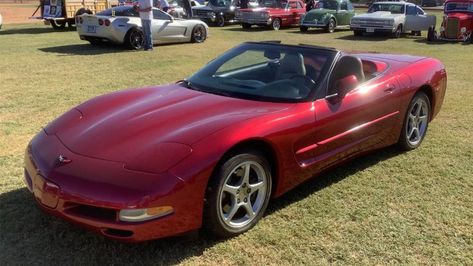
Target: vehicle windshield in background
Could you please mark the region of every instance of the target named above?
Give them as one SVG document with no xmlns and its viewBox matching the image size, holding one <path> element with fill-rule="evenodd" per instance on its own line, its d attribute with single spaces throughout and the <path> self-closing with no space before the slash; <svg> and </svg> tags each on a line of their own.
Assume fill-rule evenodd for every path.
<svg viewBox="0 0 473 266">
<path fill-rule="evenodd" d="M 134 6 L 118 6 L 120 7 L 116 7 L 108 9 L 107 9 L 101 12 L 98 12 L 97 15 L 104 16 L 114 16 L 121 17 L 119 16 L 128 17 L 139 17 L 139 13 L 132 7 Z"/>
<path fill-rule="evenodd" d="M 337 1 L 329 0 L 321 0 L 323 1 L 319 1 L 316 6 L 318 8 L 322 8 L 326 9 L 337 10 L 338 8 L 338 3 Z"/>
<path fill-rule="evenodd" d="M 304 101 L 320 84 L 326 75 L 338 51 L 305 47 L 301 47 L 256 43 L 245 43 L 231 50 L 214 60 L 182 83 L 187 88 L 225 96 L 265 101 L 286 102 Z"/>
<path fill-rule="evenodd" d="M 385 11 L 390 12 L 393 14 L 404 14 L 405 6 L 404 4 L 380 4 L 374 3 L 376 4 L 372 4 L 368 11 L 368 13 L 371 13 L 379 11 Z"/>
<path fill-rule="evenodd" d="M 210 4 L 213 6 L 220 7 L 224 7 L 229 6 L 233 3 L 232 2 L 231 0 L 210 0 L 209 3 Z"/>
<path fill-rule="evenodd" d="M 262 0 L 264 1 L 260 1 L 259 5 L 260 7 L 277 8 L 285 8 L 287 4 L 287 1 L 275 0 Z"/>
<path fill-rule="evenodd" d="M 473 3 L 457 2 L 459 3 L 451 2 L 445 6 L 445 12 L 456 12 L 454 11 L 463 12 L 473 12 Z"/>
</svg>

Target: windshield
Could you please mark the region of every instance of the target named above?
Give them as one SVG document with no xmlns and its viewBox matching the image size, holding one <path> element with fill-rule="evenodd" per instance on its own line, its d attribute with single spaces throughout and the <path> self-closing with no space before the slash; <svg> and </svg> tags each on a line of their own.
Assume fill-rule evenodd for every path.
<svg viewBox="0 0 473 266">
<path fill-rule="evenodd" d="M 210 93 L 233 97 L 264 101 L 287 102 L 304 101 L 321 84 L 338 51 L 313 48 L 260 43 L 245 43 L 229 51 L 211 62 L 199 71 L 186 80 L 186 87 Z"/>
<path fill-rule="evenodd" d="M 322 0 L 317 3 L 316 8 L 325 9 L 338 10 L 338 3 L 337 1 L 329 0 Z"/>
<path fill-rule="evenodd" d="M 379 11 L 387 11 L 392 13 L 393 14 L 404 14 L 405 6 L 404 4 L 385 4 L 387 3 L 382 4 L 374 3 L 376 4 L 372 4 L 368 11 L 368 13 L 371 13 Z"/>
<path fill-rule="evenodd" d="M 445 7 L 445 12 L 473 12 L 473 3 L 461 2 L 456 3 L 454 2 L 449 2 Z"/>
<path fill-rule="evenodd" d="M 209 3 L 210 4 L 213 6 L 219 7 L 223 7 L 230 6 L 232 4 L 232 0 L 210 0 Z"/>
<path fill-rule="evenodd" d="M 275 0 L 262 0 L 259 4 L 260 7 L 277 8 L 285 8 L 287 3 L 287 1 Z"/>
<path fill-rule="evenodd" d="M 133 6 L 118 6 L 120 7 L 116 7 L 104 10 L 95 14 L 102 16 L 114 16 L 135 17 L 139 17 L 139 15 L 138 11 L 133 8 Z"/>
</svg>

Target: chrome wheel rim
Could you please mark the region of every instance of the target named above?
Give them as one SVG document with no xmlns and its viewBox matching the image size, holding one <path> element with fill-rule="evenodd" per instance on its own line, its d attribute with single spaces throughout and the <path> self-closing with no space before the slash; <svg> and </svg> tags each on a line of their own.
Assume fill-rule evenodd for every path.
<svg viewBox="0 0 473 266">
<path fill-rule="evenodd" d="M 330 33 L 334 32 L 335 24 L 334 20 L 330 20 L 329 25 L 329 31 Z"/>
<path fill-rule="evenodd" d="M 196 42 L 203 42 L 205 39 L 206 33 L 205 35 L 205 30 L 201 27 L 197 27 L 194 31 L 194 38 Z"/>
<path fill-rule="evenodd" d="M 428 121 L 429 110 L 426 102 L 421 99 L 417 99 L 411 107 L 408 113 L 408 119 L 406 129 L 406 135 L 407 141 L 410 145 L 414 146 L 418 145 L 424 136 L 426 132 Z"/>
<path fill-rule="evenodd" d="M 279 19 L 275 19 L 273 22 L 273 29 L 275 30 L 279 30 L 280 28 L 280 23 Z"/>
<path fill-rule="evenodd" d="M 234 168 L 225 179 L 223 186 L 220 191 L 218 201 L 218 212 L 223 223 L 228 226 L 235 229 L 239 229 L 246 226 L 254 220 L 260 212 L 265 202 L 268 188 L 268 177 L 261 164 L 254 161 L 245 161 Z"/>
<path fill-rule="evenodd" d="M 132 31 L 130 35 L 130 43 L 134 49 L 139 49 L 143 47 L 144 39 L 143 35 L 141 32 L 137 31 Z"/>
</svg>

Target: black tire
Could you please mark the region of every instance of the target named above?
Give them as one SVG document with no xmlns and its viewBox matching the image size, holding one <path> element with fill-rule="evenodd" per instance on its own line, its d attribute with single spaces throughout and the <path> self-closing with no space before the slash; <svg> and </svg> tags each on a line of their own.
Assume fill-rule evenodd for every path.
<svg viewBox="0 0 473 266">
<path fill-rule="evenodd" d="M 204 26 L 202 25 L 196 25 L 193 29 L 191 38 L 191 42 L 196 43 L 201 43 L 205 41 L 207 37 L 207 32 Z"/>
<path fill-rule="evenodd" d="M 101 40 L 95 39 L 90 39 L 88 40 L 91 45 L 97 46 L 102 44 L 103 42 Z"/>
<path fill-rule="evenodd" d="M 401 24 L 399 25 L 398 26 L 395 32 L 392 33 L 392 37 L 395 38 L 400 38 L 402 33 L 402 26 Z"/>
<path fill-rule="evenodd" d="M 421 34 L 422 36 L 421 31 L 411 31 L 411 35 L 414 36 L 421 36 Z"/>
<path fill-rule="evenodd" d="M 328 33 L 333 33 L 336 27 L 336 23 L 335 19 L 331 18 L 325 28 L 325 31 Z"/>
<path fill-rule="evenodd" d="M 222 165 L 217 168 L 214 174 L 210 179 L 206 195 L 203 224 L 205 229 L 216 237 L 231 237 L 245 232 L 252 228 L 263 216 L 270 199 L 272 182 L 270 167 L 267 160 L 256 151 L 249 150 L 229 157 Z M 264 185 L 251 191 L 251 187 L 255 184 L 250 181 L 256 179 Z M 228 192 L 224 192 L 223 188 L 228 186 L 231 181 L 235 195 Z M 248 219 L 240 225 L 231 225 L 235 217 L 236 221 Z M 252 165 L 248 171 L 248 175 L 243 174 L 245 165 Z M 258 171 L 265 174 L 264 181 L 260 181 Z M 249 216 L 248 209 L 244 206 L 249 206 L 253 216 Z M 243 176 L 249 176 L 247 185 Z M 225 214 L 227 214 L 227 220 L 225 220 Z M 241 200 L 243 196 L 245 201 Z M 254 209 L 256 205 L 257 210 Z"/>
<path fill-rule="evenodd" d="M 125 37 L 124 43 L 129 49 L 138 50 L 143 48 L 144 46 L 144 35 L 142 31 L 136 28 L 134 28 L 129 30 Z"/>
<path fill-rule="evenodd" d="M 307 32 L 308 31 L 308 27 L 306 26 L 300 26 L 300 32 Z"/>
<path fill-rule="evenodd" d="M 271 29 L 275 30 L 279 30 L 281 27 L 281 19 L 277 18 L 276 18 L 272 21 L 271 25 Z"/>
<path fill-rule="evenodd" d="M 354 32 L 354 36 L 362 36 L 363 35 L 363 31 L 361 30 L 354 30 L 353 34 Z"/>
<path fill-rule="evenodd" d="M 75 16 L 77 16 L 85 14 L 93 14 L 92 11 L 86 8 L 81 8 L 76 12 Z"/>
<path fill-rule="evenodd" d="M 398 142 L 398 147 L 402 150 L 408 151 L 415 149 L 420 146 L 427 132 L 428 126 L 431 116 L 431 108 L 430 101 L 427 95 L 423 92 L 417 92 L 412 99 L 408 106 L 403 124 L 402 129 Z M 418 113 L 416 108 L 421 108 Z M 412 135 L 416 134 L 416 136 Z"/>
<path fill-rule="evenodd" d="M 51 26 L 55 29 L 64 29 L 66 27 L 66 23 L 67 23 L 65 20 L 56 22 L 55 20 L 50 20 L 50 22 Z"/>
<path fill-rule="evenodd" d="M 243 23 L 241 24 L 243 29 L 251 29 L 252 25 L 247 23 Z"/>
<path fill-rule="evenodd" d="M 429 26 L 427 37 L 427 41 L 431 42 L 435 41 L 436 37 L 435 36 L 435 28 L 431 26 L 430 28 Z"/>
<path fill-rule="evenodd" d="M 216 20 L 215 25 L 219 27 L 224 27 L 225 25 L 225 20 L 224 16 L 220 15 L 218 15 Z"/>
</svg>

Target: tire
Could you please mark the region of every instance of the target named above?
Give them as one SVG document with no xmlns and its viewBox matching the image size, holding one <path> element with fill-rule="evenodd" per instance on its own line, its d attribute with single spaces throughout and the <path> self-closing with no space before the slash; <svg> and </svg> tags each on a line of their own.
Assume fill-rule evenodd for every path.
<svg viewBox="0 0 473 266">
<path fill-rule="evenodd" d="M 103 42 L 100 40 L 95 39 L 92 39 L 88 40 L 91 45 L 97 46 L 102 44 Z"/>
<path fill-rule="evenodd" d="M 125 41 L 124 42 L 127 47 L 134 50 L 138 50 L 143 48 L 144 46 L 144 35 L 142 31 L 136 28 L 134 28 L 129 30 L 125 37 Z"/>
<path fill-rule="evenodd" d="M 91 10 L 85 8 L 81 8 L 76 12 L 75 16 L 83 15 L 84 14 L 93 14 Z"/>
<path fill-rule="evenodd" d="M 65 20 L 60 22 L 56 22 L 55 20 L 50 20 L 50 22 L 51 26 L 55 29 L 64 29 L 66 25 L 66 21 Z"/>
<path fill-rule="evenodd" d="M 429 27 L 427 36 L 427 40 L 428 42 L 432 42 L 435 41 L 436 37 L 435 36 L 435 31 L 434 27 L 430 26 L 432 27 Z"/>
<path fill-rule="evenodd" d="M 395 38 L 400 38 L 402 33 L 402 25 L 398 25 L 398 26 L 395 32 L 392 33 L 392 37 Z"/>
<path fill-rule="evenodd" d="M 414 96 L 409 104 L 403 124 L 402 130 L 398 141 L 398 145 L 400 149 L 406 151 L 415 149 L 420 146 L 422 141 L 427 133 L 428 126 L 431 116 L 431 111 L 430 100 L 424 92 L 417 92 Z"/>
<path fill-rule="evenodd" d="M 201 43 L 205 41 L 207 37 L 207 33 L 205 27 L 201 25 L 196 25 L 193 29 L 191 38 L 191 42 L 196 43 Z"/>
<path fill-rule="evenodd" d="M 208 189 L 206 195 L 206 203 L 204 211 L 204 226 L 207 231 L 218 237 L 230 237 L 240 234 L 249 230 L 260 220 L 264 213 L 270 199 L 272 183 L 270 167 L 267 160 L 261 155 L 252 150 L 234 155 L 224 162 L 216 171 L 209 182 Z"/>
<path fill-rule="evenodd" d="M 329 21 L 329 22 L 325 28 L 325 31 L 328 33 L 333 33 L 335 29 L 336 25 L 336 22 L 332 17 Z"/>
<path fill-rule="evenodd" d="M 354 32 L 354 36 L 362 36 L 363 35 L 363 31 L 359 30 L 354 30 L 353 34 Z"/>
<path fill-rule="evenodd" d="M 421 36 L 421 34 L 422 36 L 421 31 L 411 31 L 411 35 L 414 36 Z"/>
<path fill-rule="evenodd" d="M 241 24 L 243 29 L 251 29 L 251 27 L 252 25 L 247 23 L 243 23 Z"/>
<path fill-rule="evenodd" d="M 306 26 L 300 26 L 300 32 L 307 32 L 308 31 L 308 27 Z"/>
<path fill-rule="evenodd" d="M 272 22 L 271 24 L 271 28 L 274 30 L 279 30 L 281 27 L 281 20 L 279 18 L 275 18 Z"/>
<path fill-rule="evenodd" d="M 218 17 L 217 15 L 217 21 L 216 19 L 215 25 L 219 27 L 224 27 L 225 25 L 225 19 L 224 17 L 219 15 Z"/>
</svg>

